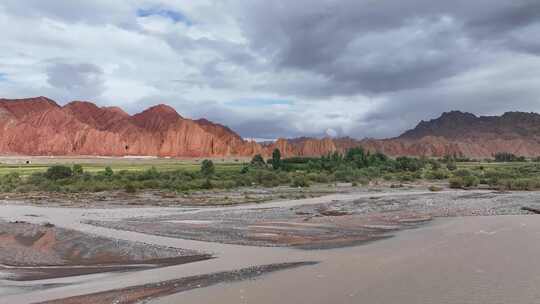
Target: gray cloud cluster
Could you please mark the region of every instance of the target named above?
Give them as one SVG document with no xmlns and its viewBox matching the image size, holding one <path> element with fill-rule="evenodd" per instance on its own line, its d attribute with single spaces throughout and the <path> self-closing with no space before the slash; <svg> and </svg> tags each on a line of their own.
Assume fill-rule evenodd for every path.
<svg viewBox="0 0 540 304">
<path fill-rule="evenodd" d="M 521 50 L 535 50 L 536 42 L 532 35 L 539 33 L 537 28 L 533 28 L 540 20 L 540 1 L 454 1 L 448 2 L 424 0 L 409 1 L 397 3 L 393 1 L 320 1 L 316 4 L 308 0 L 299 0 L 290 5 L 290 1 L 255 1 L 245 7 L 244 28 L 253 48 L 271 58 L 276 65 L 283 69 L 296 69 L 316 74 L 328 81 L 324 90 L 297 91 L 295 84 L 289 91 L 303 94 L 330 95 L 377 94 L 428 86 L 438 81 L 467 71 L 485 63 L 485 55 L 491 56 L 496 52 L 513 50 L 521 44 Z"/>
<path fill-rule="evenodd" d="M 103 70 L 98 66 L 86 63 L 80 64 L 59 63 L 57 62 L 49 65 L 46 70 L 48 83 L 53 87 L 65 91 L 65 95 L 66 95 L 76 99 L 91 99 L 99 96 L 105 91 L 105 84 L 103 76 Z"/>
<path fill-rule="evenodd" d="M 22 97 L 31 92 L 42 92 L 66 100 L 77 98 L 95 99 L 102 104 L 117 104 L 135 112 L 152 103 L 163 102 L 173 105 L 185 116 L 209 118 L 228 125 L 244 136 L 271 138 L 286 136 L 337 134 L 358 137 L 383 137 L 396 135 L 423 119 L 433 118 L 442 112 L 455 109 L 483 114 L 497 114 L 509 110 L 540 111 L 540 2 L 536 0 L 478 0 L 474 1 L 390 0 L 251 0 L 203 1 L 163 0 L 86 1 L 76 3 L 67 0 L 35 1 L 5 1 L 0 2 L 0 25 L 5 31 L 0 47 L 0 70 L 7 81 L 0 82 L 0 90 L 14 97 Z"/>
</svg>

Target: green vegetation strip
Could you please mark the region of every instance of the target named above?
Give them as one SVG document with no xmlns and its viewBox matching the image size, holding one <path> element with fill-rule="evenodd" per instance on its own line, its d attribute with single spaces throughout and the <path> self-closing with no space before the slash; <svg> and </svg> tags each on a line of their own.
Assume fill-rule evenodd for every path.
<svg viewBox="0 0 540 304">
<path fill-rule="evenodd" d="M 270 160 L 265 160 L 259 155 L 254 156 L 250 163 L 215 163 L 210 160 L 204 160 L 200 163 L 176 161 L 138 164 L 130 163 L 119 163 L 108 166 L 102 164 L 68 165 L 0 165 L 0 192 L 32 192 L 36 191 L 73 193 L 78 192 L 96 192 L 112 190 L 124 190 L 131 193 L 147 189 L 181 192 L 211 188 L 228 189 L 237 187 L 256 186 L 273 187 L 281 185 L 289 185 L 295 187 L 307 187 L 313 183 L 349 182 L 355 184 L 366 184 L 374 180 L 383 180 L 398 183 L 420 180 L 447 180 L 451 188 L 472 188 L 484 185 L 494 189 L 525 190 L 533 190 L 540 189 L 540 164 L 526 161 L 505 153 L 493 162 L 474 162 L 462 158 L 448 157 L 438 159 L 402 157 L 392 159 L 381 153 L 369 153 L 360 148 L 352 148 L 344 154 L 336 153 L 313 158 L 300 157 L 281 159 L 281 153 L 276 148 Z"/>
</svg>

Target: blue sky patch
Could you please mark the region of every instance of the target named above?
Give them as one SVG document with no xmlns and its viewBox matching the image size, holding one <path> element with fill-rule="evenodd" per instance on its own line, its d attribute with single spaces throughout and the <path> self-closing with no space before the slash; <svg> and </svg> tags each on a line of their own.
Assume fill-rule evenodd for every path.
<svg viewBox="0 0 540 304">
<path fill-rule="evenodd" d="M 192 23 L 182 12 L 178 11 L 161 8 L 152 8 L 142 9 L 142 8 L 137 10 L 137 16 L 142 17 L 146 17 L 155 15 L 163 17 L 170 19 L 176 23 L 177 23 L 181 22 L 191 27 Z"/>
<path fill-rule="evenodd" d="M 252 99 L 243 99 L 226 102 L 226 105 L 231 106 L 253 107 L 260 106 L 286 105 L 291 105 L 294 103 L 293 102 L 289 100 L 277 99 L 267 99 L 256 98 Z"/>
<path fill-rule="evenodd" d="M 7 81 L 7 74 L 3 73 L 0 72 L 0 82 L 3 81 Z"/>
</svg>

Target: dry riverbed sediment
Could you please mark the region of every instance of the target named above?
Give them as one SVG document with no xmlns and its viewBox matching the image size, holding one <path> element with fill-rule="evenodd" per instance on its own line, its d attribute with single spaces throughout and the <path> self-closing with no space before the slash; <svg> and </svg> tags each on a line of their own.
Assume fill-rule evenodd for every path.
<svg viewBox="0 0 540 304">
<path fill-rule="evenodd" d="M 115 271 L 123 271 L 166 266 L 193 262 L 211 258 L 211 255 L 199 253 L 195 251 L 126 241 L 94 236 L 76 231 L 56 227 L 49 223 L 39 225 L 19 221 L 15 222 L 0 222 L 0 271 L 11 280 L 24 281 L 30 281 Z"/>
<path fill-rule="evenodd" d="M 505 193 L 482 190 L 467 191 L 455 190 L 432 192 L 422 188 L 408 189 L 356 189 L 351 187 L 339 193 L 293 200 L 281 198 L 262 203 L 212 207 L 191 205 L 187 207 L 134 207 L 126 205 L 112 208 L 48 207 L 42 202 L 38 206 L 19 201 L 5 200 L 0 205 L 0 251 L 0 263 L 4 264 L 4 276 L 0 278 L 0 303 L 31 303 L 51 301 L 55 303 L 134 303 L 138 301 L 157 301 L 163 296 L 174 297 L 177 293 L 225 282 L 233 282 L 259 277 L 258 281 L 264 282 L 266 277 L 261 275 L 280 270 L 288 273 L 311 272 L 315 269 L 325 269 L 325 263 L 337 263 L 332 258 L 338 253 L 353 259 L 358 252 L 374 245 L 354 246 L 370 241 L 388 238 L 405 229 L 423 227 L 429 228 L 433 219 L 478 216 L 526 215 L 521 206 L 540 207 L 540 192 L 511 192 Z M 391 244 L 393 240 L 389 239 L 380 243 Z"/>
</svg>

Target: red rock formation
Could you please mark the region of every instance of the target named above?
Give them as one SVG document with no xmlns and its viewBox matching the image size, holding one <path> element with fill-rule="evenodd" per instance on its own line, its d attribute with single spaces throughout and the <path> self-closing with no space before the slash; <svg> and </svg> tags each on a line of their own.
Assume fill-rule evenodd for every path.
<svg viewBox="0 0 540 304">
<path fill-rule="evenodd" d="M 404 133 L 397 138 L 382 140 L 365 140 L 360 143 L 370 150 L 376 150 L 394 156 L 404 155 L 417 156 L 432 156 L 457 155 L 474 158 L 490 158 L 497 152 L 508 152 L 524 156 L 531 157 L 540 156 L 540 115 L 535 113 L 508 112 L 500 116 L 476 116 L 473 114 L 453 111 L 442 114 L 439 118 L 427 122 L 422 121 L 415 128 Z"/>
<path fill-rule="evenodd" d="M 355 146 L 361 145 L 371 151 L 379 151 L 392 156 L 408 155 L 415 156 L 433 156 L 456 155 L 478 158 L 490 157 L 496 152 L 510 152 L 518 155 L 531 156 L 540 156 L 540 114 L 512 112 L 500 116 L 480 117 L 468 113 L 454 112 L 444 113 L 440 118 L 421 123 L 415 128 L 396 138 L 379 140 L 369 139 L 359 141 L 351 138 L 323 139 L 306 138 L 290 139 L 279 139 L 274 143 L 263 145 L 245 140 L 227 127 L 204 119 L 194 120 L 183 118 L 170 106 L 158 105 L 132 116 L 116 107 L 99 107 L 90 102 L 74 101 L 62 107 L 46 97 L 14 100 L 0 99 L 0 154 L 48 155 L 104 155 L 111 156 L 144 155 L 166 157 L 249 157 L 255 154 L 261 154 L 267 157 L 278 147 L 284 157 L 299 156 L 318 156 L 336 152 L 342 153 Z"/>
<path fill-rule="evenodd" d="M 0 99 L 0 108 L 12 114 L 16 118 L 20 118 L 23 116 L 28 114 L 41 112 L 53 108 L 58 108 L 59 106 L 52 100 L 42 96 L 40 97 L 24 99 L 17 99 L 13 100 L 7 99 Z"/>
<path fill-rule="evenodd" d="M 92 103 L 83 101 L 74 101 L 64 106 L 65 111 L 76 117 L 80 121 L 93 127 L 100 130 L 106 130 L 115 123 L 129 117 L 129 114 L 128 114 L 119 108 L 115 107 L 98 107 Z"/>
</svg>

